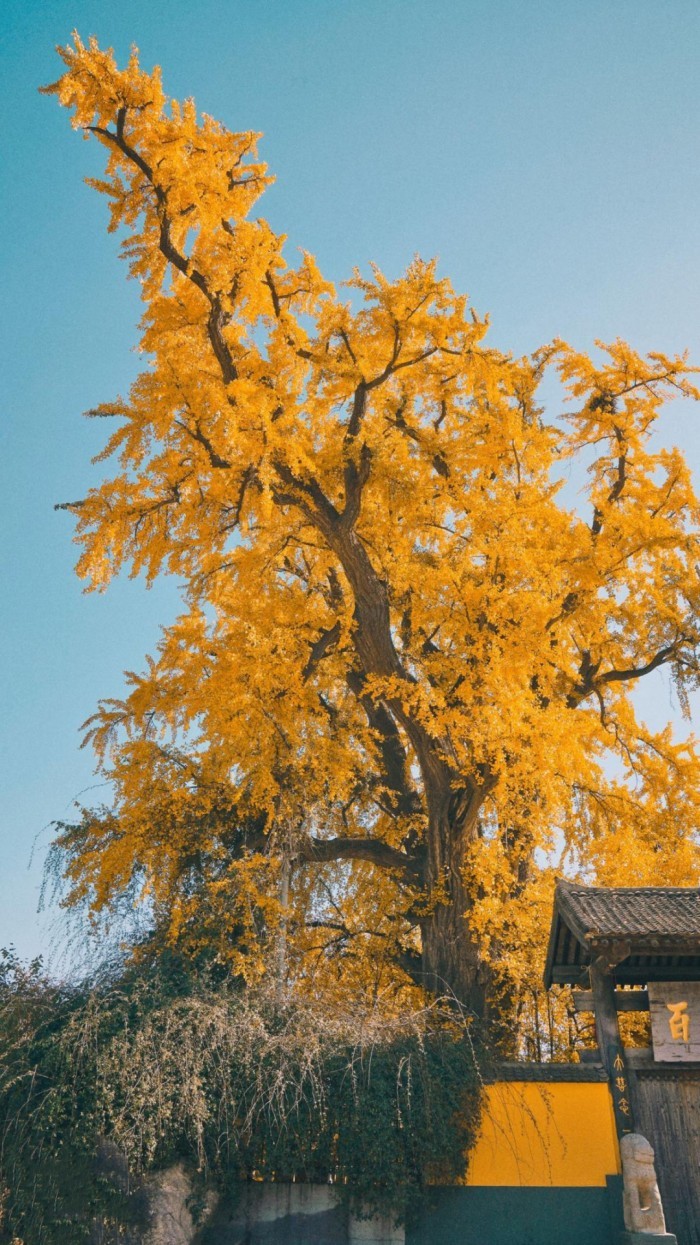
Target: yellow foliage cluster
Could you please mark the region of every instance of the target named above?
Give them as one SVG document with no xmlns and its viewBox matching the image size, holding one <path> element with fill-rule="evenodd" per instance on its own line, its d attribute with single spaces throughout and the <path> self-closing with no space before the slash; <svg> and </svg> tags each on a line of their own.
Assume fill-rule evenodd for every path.
<svg viewBox="0 0 700 1245">
<path fill-rule="evenodd" d="M 467 935 L 520 986 L 537 970 L 555 850 L 603 882 L 695 882 L 700 795 L 696 746 L 640 722 L 631 693 L 638 679 L 665 665 L 671 672 L 682 704 L 698 678 L 698 504 L 683 456 L 652 445 L 655 420 L 667 399 L 698 396 L 685 358 L 638 354 L 622 341 L 599 345 L 594 359 L 559 341 L 519 359 L 486 344 L 487 325 L 429 262 L 415 259 L 399 280 L 357 273 L 339 294 L 307 254 L 290 267 L 280 238 L 254 210 L 270 178 L 256 155 L 256 134 L 234 132 L 163 95 L 159 71 L 143 72 L 136 56 L 120 71 L 111 53 L 77 40 L 61 54 L 67 71 L 49 90 L 73 112 L 73 124 L 106 148 L 106 175 L 93 183 L 110 201 L 111 223 L 145 300 L 141 344 L 148 363 L 126 396 L 92 411 L 117 423 L 102 458 L 115 462 L 114 474 L 74 506 L 82 550 L 78 572 L 99 589 L 125 566 L 134 575 L 176 574 L 185 585 L 186 606 L 123 701 L 103 703 L 89 732 L 117 793 L 110 816 L 90 816 L 65 841 L 74 896 L 107 908 L 137 880 L 168 915 L 175 936 L 203 904 L 229 916 L 250 952 L 256 929 L 284 926 L 286 960 L 300 974 L 335 974 L 327 949 L 335 946 L 365 986 L 382 989 L 436 932 L 440 909 L 468 911 Z M 548 419 L 537 395 L 554 371 L 567 398 L 565 418 Z M 586 468 L 576 506 L 562 500 L 562 479 Z"/>
</svg>

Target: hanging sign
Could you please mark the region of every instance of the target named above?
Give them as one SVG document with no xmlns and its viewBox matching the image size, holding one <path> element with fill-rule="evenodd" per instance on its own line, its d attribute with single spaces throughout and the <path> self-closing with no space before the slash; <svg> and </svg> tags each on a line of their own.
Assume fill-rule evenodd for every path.
<svg viewBox="0 0 700 1245">
<path fill-rule="evenodd" d="M 649 983 L 648 988 L 654 1060 L 658 1062 L 700 1062 L 700 981 L 671 983 Z"/>
</svg>

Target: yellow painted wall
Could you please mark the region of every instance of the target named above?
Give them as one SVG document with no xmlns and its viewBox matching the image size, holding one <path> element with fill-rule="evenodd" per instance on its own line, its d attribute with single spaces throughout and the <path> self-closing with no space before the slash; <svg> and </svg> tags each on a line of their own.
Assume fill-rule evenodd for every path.
<svg viewBox="0 0 700 1245">
<path fill-rule="evenodd" d="M 610 1092 L 606 1083 L 582 1082 L 498 1082 L 487 1087 L 481 1134 L 469 1160 L 466 1184 L 478 1186 L 605 1186 L 606 1177 L 620 1173 L 620 1164 Z"/>
</svg>

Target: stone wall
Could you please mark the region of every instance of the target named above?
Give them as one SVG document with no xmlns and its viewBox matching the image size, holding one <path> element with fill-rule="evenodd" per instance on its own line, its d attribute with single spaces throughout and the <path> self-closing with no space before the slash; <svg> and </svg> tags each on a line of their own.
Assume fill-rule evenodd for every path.
<svg viewBox="0 0 700 1245">
<path fill-rule="evenodd" d="M 205 1201 L 195 1224 L 190 1208 L 191 1182 L 183 1166 L 178 1165 L 152 1179 L 149 1189 L 150 1227 L 143 1245 L 294 1245 L 298 1242 L 304 1245 L 404 1245 L 404 1231 L 387 1220 L 358 1218 L 350 1214 L 331 1185 L 253 1183 L 243 1186 L 234 1205 L 210 1195 Z"/>
<path fill-rule="evenodd" d="M 243 1187 L 235 1205 L 211 1198 L 196 1226 L 187 1204 L 191 1189 L 185 1170 L 176 1166 L 151 1183 L 151 1228 L 143 1239 L 143 1245 L 563 1245 L 617 1245 L 622 1227 L 620 1177 L 611 1177 L 604 1187 L 462 1186 L 433 1189 L 419 1218 L 405 1230 L 386 1221 L 351 1217 L 332 1186 L 296 1184 L 251 1184 Z"/>
</svg>

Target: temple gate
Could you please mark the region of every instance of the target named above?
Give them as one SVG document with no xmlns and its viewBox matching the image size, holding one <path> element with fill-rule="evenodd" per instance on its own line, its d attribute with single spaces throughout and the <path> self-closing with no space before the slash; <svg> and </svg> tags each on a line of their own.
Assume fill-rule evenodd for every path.
<svg viewBox="0 0 700 1245">
<path fill-rule="evenodd" d="M 641 1132 L 654 1147 L 659 1184 L 668 1232 L 676 1235 L 679 1245 L 700 1245 L 700 888 L 613 888 L 589 887 L 560 881 L 557 886 L 544 983 L 573 985 L 576 1010 L 594 1013 L 601 1063 L 608 1078 L 618 1137 Z M 620 1038 L 618 1012 L 649 1012 L 652 1044 L 647 1048 L 624 1048 Z"/>
</svg>

